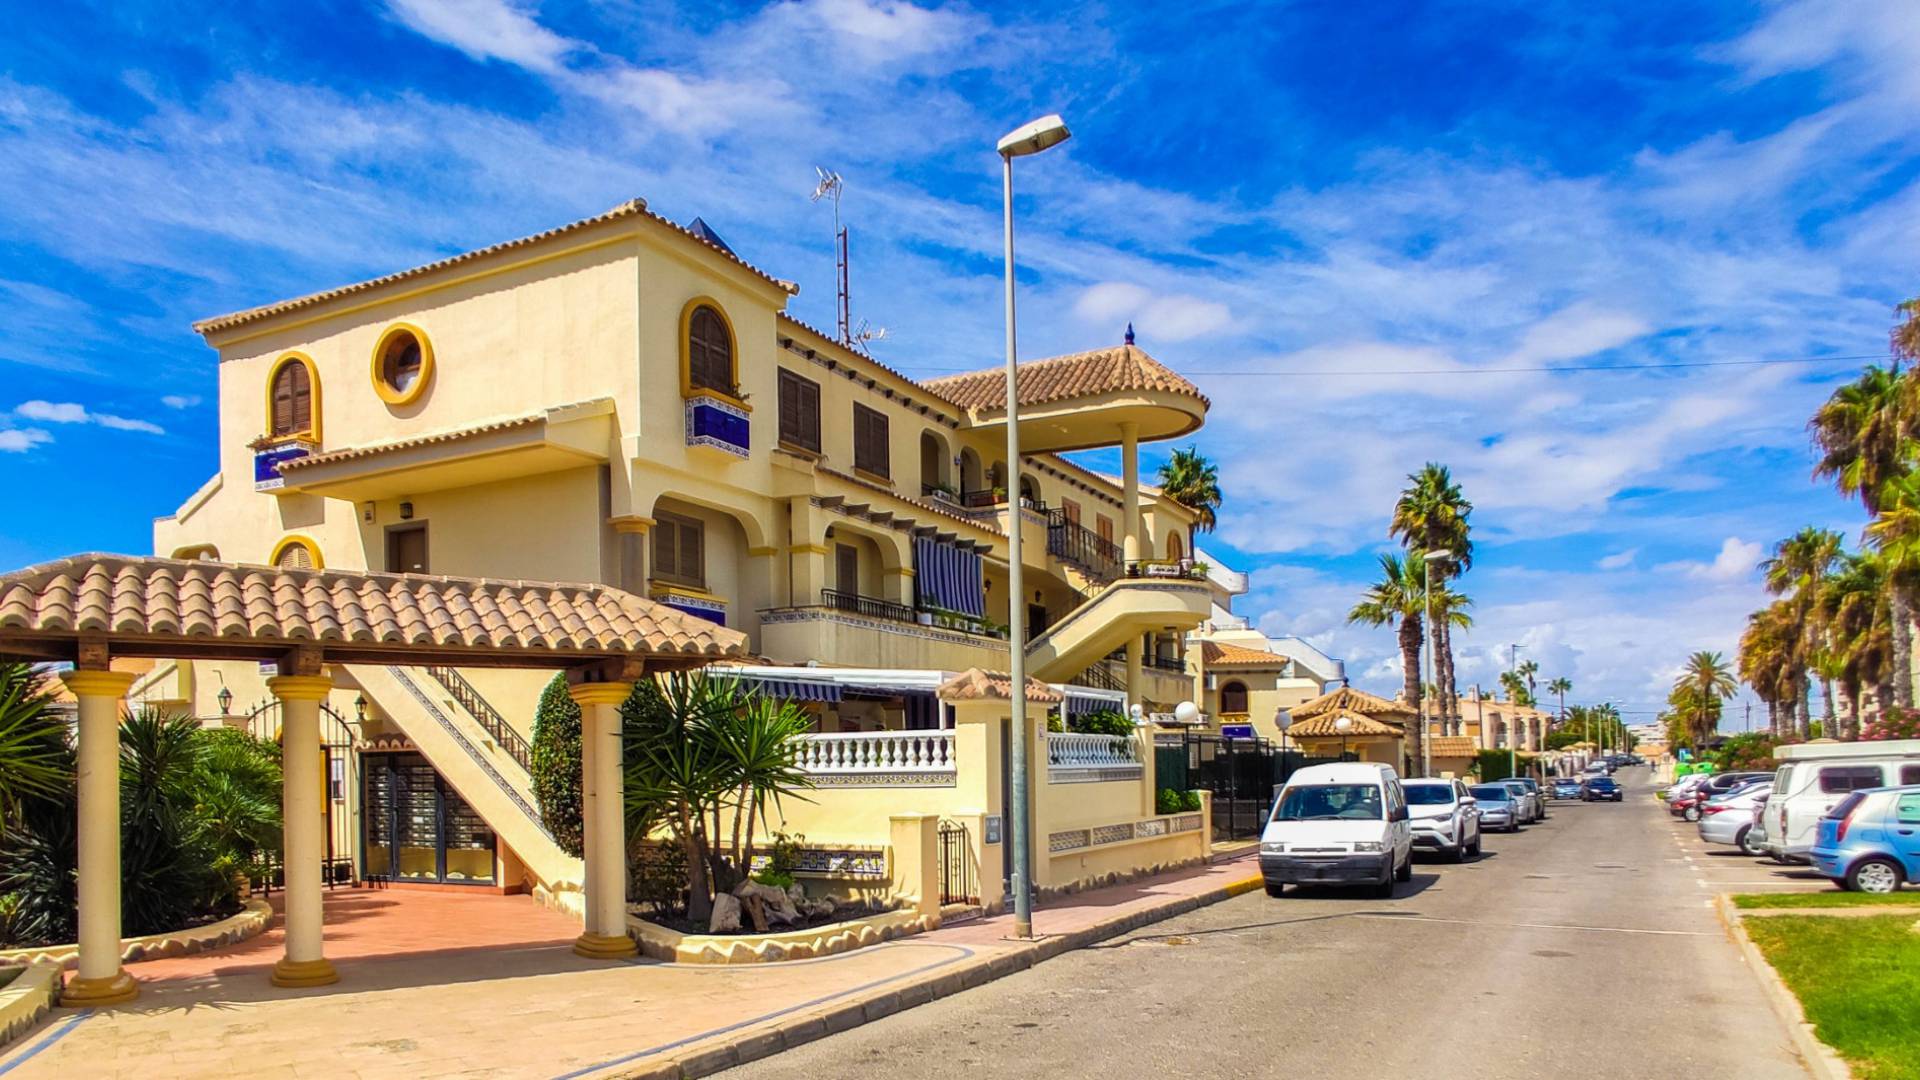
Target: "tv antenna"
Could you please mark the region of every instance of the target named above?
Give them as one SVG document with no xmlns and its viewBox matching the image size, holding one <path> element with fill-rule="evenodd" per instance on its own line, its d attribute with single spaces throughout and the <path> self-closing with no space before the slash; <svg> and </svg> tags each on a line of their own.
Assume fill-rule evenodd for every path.
<svg viewBox="0 0 1920 1080">
<path fill-rule="evenodd" d="M 866 347 L 868 343 L 887 339 L 888 331 L 886 327 L 872 326 L 868 320 L 862 319 L 858 327 L 853 333 L 848 344 L 864 353 L 868 351 Z"/>
<path fill-rule="evenodd" d="M 817 202 L 824 198 L 830 198 L 833 204 L 838 286 L 838 304 L 837 323 L 838 339 L 842 345 L 853 346 L 854 340 L 850 323 L 848 231 L 841 222 L 840 202 L 845 180 L 837 172 L 816 166 L 817 183 L 809 201 Z"/>
</svg>

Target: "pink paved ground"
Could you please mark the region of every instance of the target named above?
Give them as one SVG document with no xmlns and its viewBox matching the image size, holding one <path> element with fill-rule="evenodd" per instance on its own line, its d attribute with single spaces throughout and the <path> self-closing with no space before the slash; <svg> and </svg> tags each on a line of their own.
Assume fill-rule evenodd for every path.
<svg viewBox="0 0 1920 1080">
<path fill-rule="evenodd" d="M 339 984 L 308 991 L 271 987 L 265 970 L 279 954 L 277 929 L 225 953 L 133 965 L 145 985 L 138 1001 L 86 1015 L 58 1009 L 39 1028 L 0 1053 L 0 1073 L 7 1078 L 127 1077 L 131 1080 L 232 1075 L 237 1068 L 259 1075 L 357 1077 L 624 1075 L 749 1045 L 778 1048 L 784 1027 L 813 1024 L 817 1035 L 978 981 L 1042 954 L 1043 945 L 1009 940 L 1011 916 L 980 919 L 878 946 L 809 961 L 750 966 L 710 967 L 585 960 L 569 950 L 578 925 L 521 897 L 339 890 L 327 899 L 327 950 L 342 975 Z M 1246 858 L 1066 898 L 1035 911 L 1035 930 L 1057 947 L 1067 935 L 1247 881 L 1256 869 Z"/>
</svg>

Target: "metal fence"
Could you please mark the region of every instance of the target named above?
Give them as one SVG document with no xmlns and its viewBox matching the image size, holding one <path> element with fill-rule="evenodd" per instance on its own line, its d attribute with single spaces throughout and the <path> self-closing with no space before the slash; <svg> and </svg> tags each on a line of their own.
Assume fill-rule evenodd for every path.
<svg viewBox="0 0 1920 1080">
<path fill-rule="evenodd" d="M 1341 760 L 1337 758 L 1307 757 L 1296 749 L 1284 749 L 1263 738 L 1234 739 L 1208 733 L 1184 732 L 1157 734 L 1155 742 L 1157 782 L 1160 787 L 1181 790 L 1205 790 L 1212 794 L 1213 839 L 1218 840 L 1257 838 L 1271 808 L 1274 789 L 1302 767 Z"/>
</svg>

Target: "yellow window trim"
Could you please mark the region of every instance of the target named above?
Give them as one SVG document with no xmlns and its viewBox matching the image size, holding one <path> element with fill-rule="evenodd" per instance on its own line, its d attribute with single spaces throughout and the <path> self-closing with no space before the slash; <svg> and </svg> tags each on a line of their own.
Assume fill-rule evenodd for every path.
<svg viewBox="0 0 1920 1080">
<path fill-rule="evenodd" d="M 263 431 L 267 433 L 267 443 L 271 445 L 303 440 L 317 443 L 321 441 L 322 394 L 320 378 L 317 365 L 308 354 L 300 351 L 290 351 L 279 357 L 270 368 L 264 386 L 265 406 Z M 272 436 L 273 418 L 273 385 L 280 371 L 290 362 L 298 362 L 306 367 L 309 379 L 310 400 L 309 423 L 306 429 Z"/>
<path fill-rule="evenodd" d="M 729 315 L 717 299 L 707 295 L 700 295 L 691 299 L 683 306 L 679 326 L 680 377 L 683 399 L 705 396 L 710 396 L 749 413 L 753 408 L 737 394 L 739 386 L 740 339 Z M 734 391 L 726 391 L 694 386 L 691 381 L 690 366 L 690 329 L 692 316 L 699 307 L 709 307 L 718 314 L 726 328 L 731 343 L 729 380 Z"/>
<path fill-rule="evenodd" d="M 268 561 L 269 566 L 278 567 L 280 558 L 287 548 L 298 545 L 307 549 L 314 570 L 325 569 L 318 544 L 309 537 L 301 534 L 289 534 L 278 542 L 273 549 Z"/>
<path fill-rule="evenodd" d="M 402 407 L 412 404 L 422 396 L 433 378 L 435 368 L 433 348 L 430 339 L 420 327 L 406 322 L 397 322 L 390 325 L 382 332 L 373 349 L 370 364 L 370 376 L 375 391 L 384 402 L 393 407 Z M 412 387 L 403 392 L 387 383 L 382 370 L 384 352 L 393 338 L 403 332 L 412 335 L 421 348 L 421 370 Z"/>
</svg>

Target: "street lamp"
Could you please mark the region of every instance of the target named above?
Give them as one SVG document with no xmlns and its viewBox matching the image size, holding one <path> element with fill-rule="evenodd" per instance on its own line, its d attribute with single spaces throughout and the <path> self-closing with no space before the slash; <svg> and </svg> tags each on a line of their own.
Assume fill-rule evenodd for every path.
<svg viewBox="0 0 1920 1080">
<path fill-rule="evenodd" d="M 1032 937 L 1029 852 L 1027 699 L 1024 654 L 1026 632 L 1023 599 L 1022 510 L 1016 499 L 1008 517 L 1010 678 L 1012 690 L 1012 730 L 1014 738 L 1011 767 L 1012 797 L 1010 801 L 1014 918 L 1013 937 L 1022 939 Z M 1014 476 L 1020 472 L 1020 452 L 1015 303 L 1015 281 L 1012 179 L 1014 158 L 1038 153 L 1071 137 L 1069 129 L 1058 115 L 1047 115 L 1004 135 L 995 147 L 1003 162 L 1003 206 L 1005 281 L 1006 407 L 1006 448 L 1008 467 Z"/>
<path fill-rule="evenodd" d="M 1423 558 L 1423 584 L 1426 615 L 1426 668 L 1427 680 L 1433 687 L 1436 700 L 1442 697 L 1437 679 L 1436 631 L 1433 613 L 1432 570 L 1436 564 L 1445 566 L 1455 560 L 1454 553 L 1444 550 L 1427 551 Z M 1423 691 L 1419 696 L 1419 721 L 1421 725 L 1421 773 L 1423 777 L 1432 775 L 1430 748 L 1431 728 L 1428 722 L 1427 694 Z"/>
<path fill-rule="evenodd" d="M 218 703 L 223 717 L 230 715 L 233 694 L 229 688 L 223 686 L 215 696 Z"/>
<path fill-rule="evenodd" d="M 1287 733 L 1294 722 L 1292 716 L 1287 707 L 1281 706 L 1275 708 L 1274 723 L 1281 736 L 1283 759 L 1287 749 Z"/>
<path fill-rule="evenodd" d="M 1347 736 L 1353 725 L 1351 718 L 1343 715 L 1334 720 L 1334 727 L 1341 735 L 1341 758 L 1344 762 L 1347 752 Z"/>
</svg>

